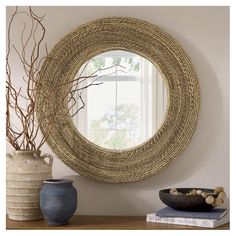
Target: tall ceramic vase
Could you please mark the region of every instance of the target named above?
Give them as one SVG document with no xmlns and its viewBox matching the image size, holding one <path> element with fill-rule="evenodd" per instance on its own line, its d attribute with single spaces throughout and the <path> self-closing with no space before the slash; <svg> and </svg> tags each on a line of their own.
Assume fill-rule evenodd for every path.
<svg viewBox="0 0 236 236">
<path fill-rule="evenodd" d="M 19 221 L 25 221 L 38 220 L 43 218 L 42 213 L 40 209 L 40 192 L 44 179 L 52 179 L 52 164 L 53 160 L 50 155 L 41 155 L 41 151 L 21 150 L 13 151 L 13 155 L 7 153 L 7 168 L 6 172 L 7 176 L 6 181 L 7 179 L 7 187 L 6 191 L 7 195 L 7 211 L 9 219 Z"/>
</svg>

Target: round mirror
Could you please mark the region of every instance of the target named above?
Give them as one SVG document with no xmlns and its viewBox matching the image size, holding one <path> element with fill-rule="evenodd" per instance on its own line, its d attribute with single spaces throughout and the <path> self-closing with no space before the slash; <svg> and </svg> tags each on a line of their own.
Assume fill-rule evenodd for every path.
<svg viewBox="0 0 236 236">
<path fill-rule="evenodd" d="M 97 55 L 83 65 L 77 73 L 72 87 L 72 91 L 69 95 L 70 108 L 70 114 L 76 127 L 82 135 L 92 142 L 104 148 L 116 150 L 121 150 L 131 148 L 141 144 L 150 138 L 156 133 L 163 122 L 166 110 L 167 102 L 167 89 L 161 74 L 151 62 L 140 55 L 126 51 L 120 50 L 114 50 Z"/>
<path fill-rule="evenodd" d="M 36 92 L 36 102 L 37 116 L 41 130 L 47 142 L 59 158 L 72 169 L 83 175 L 102 181 L 119 183 L 137 181 L 143 179 L 160 172 L 179 156 L 186 147 L 192 136 L 196 127 L 200 102 L 200 92 L 196 73 L 188 56 L 176 40 L 158 27 L 138 19 L 119 17 L 110 17 L 96 20 L 80 26 L 66 35 L 51 51 L 42 66 Z M 140 55 L 152 62 L 165 78 L 161 79 L 160 72 L 145 67 L 155 68 L 139 55 Z M 165 90 L 163 81 L 165 81 L 168 88 L 168 97 Z"/>
</svg>

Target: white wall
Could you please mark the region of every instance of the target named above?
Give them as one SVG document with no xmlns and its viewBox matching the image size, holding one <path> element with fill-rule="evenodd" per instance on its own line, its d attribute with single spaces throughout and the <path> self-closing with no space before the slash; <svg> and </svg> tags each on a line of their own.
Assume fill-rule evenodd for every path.
<svg viewBox="0 0 236 236">
<path fill-rule="evenodd" d="M 191 58 L 199 77 L 201 92 L 201 105 L 198 125 L 195 133 L 187 148 L 178 159 L 174 161 L 171 165 L 159 174 L 138 182 L 125 184 L 114 184 L 98 182 L 79 175 L 68 168 L 58 159 L 54 160 L 53 175 L 56 178 L 66 177 L 74 179 L 74 184 L 78 191 L 78 214 L 115 215 L 144 215 L 149 212 L 153 212 L 163 206 L 158 197 L 158 190 L 172 186 L 179 187 L 207 187 L 224 186 L 227 194 L 229 194 L 229 7 L 224 7 L 32 7 L 40 15 L 47 14 L 44 22 L 47 32 L 46 36 L 49 50 L 53 47 L 65 34 L 81 24 L 99 18 L 109 16 L 125 16 L 134 17 L 145 20 L 160 27 L 174 36 L 181 44 Z M 13 7 L 7 7 L 7 23 L 10 15 L 13 11 Z M 20 27 L 14 27 L 15 35 L 20 32 Z M 49 148 L 45 146 L 44 151 L 51 152 Z M 12 150 L 7 144 L 7 152 Z"/>
</svg>

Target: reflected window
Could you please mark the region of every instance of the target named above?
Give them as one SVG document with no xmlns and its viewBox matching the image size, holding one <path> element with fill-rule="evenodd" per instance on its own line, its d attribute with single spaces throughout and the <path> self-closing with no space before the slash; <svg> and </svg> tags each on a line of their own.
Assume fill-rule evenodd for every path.
<svg viewBox="0 0 236 236">
<path fill-rule="evenodd" d="M 142 143 L 154 135 L 162 123 L 164 118 L 166 106 L 166 89 L 161 75 L 151 62 L 144 58 L 134 53 L 118 50 L 120 51 L 112 51 L 101 54 L 93 58 L 82 66 L 76 76 L 82 78 L 78 86 L 87 87 L 77 96 L 81 98 L 77 103 L 72 112 L 76 112 L 81 106 L 85 105 L 77 114 L 73 116 L 73 121 L 80 132 L 88 139 L 92 142 L 105 148 L 120 150 L 134 147 Z"/>
</svg>

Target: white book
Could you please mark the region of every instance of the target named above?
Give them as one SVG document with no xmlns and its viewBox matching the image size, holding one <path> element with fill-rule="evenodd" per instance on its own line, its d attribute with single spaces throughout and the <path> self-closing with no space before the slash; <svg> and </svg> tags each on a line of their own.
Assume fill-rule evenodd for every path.
<svg viewBox="0 0 236 236">
<path fill-rule="evenodd" d="M 229 222 L 229 214 L 226 214 L 225 216 L 218 220 L 204 219 L 190 218 L 172 217 L 161 217 L 156 215 L 156 213 L 150 213 L 152 214 L 147 214 L 146 218 L 146 222 L 162 223 L 167 224 L 185 225 L 190 226 L 194 226 L 210 228 L 215 228 L 219 226 Z"/>
</svg>

